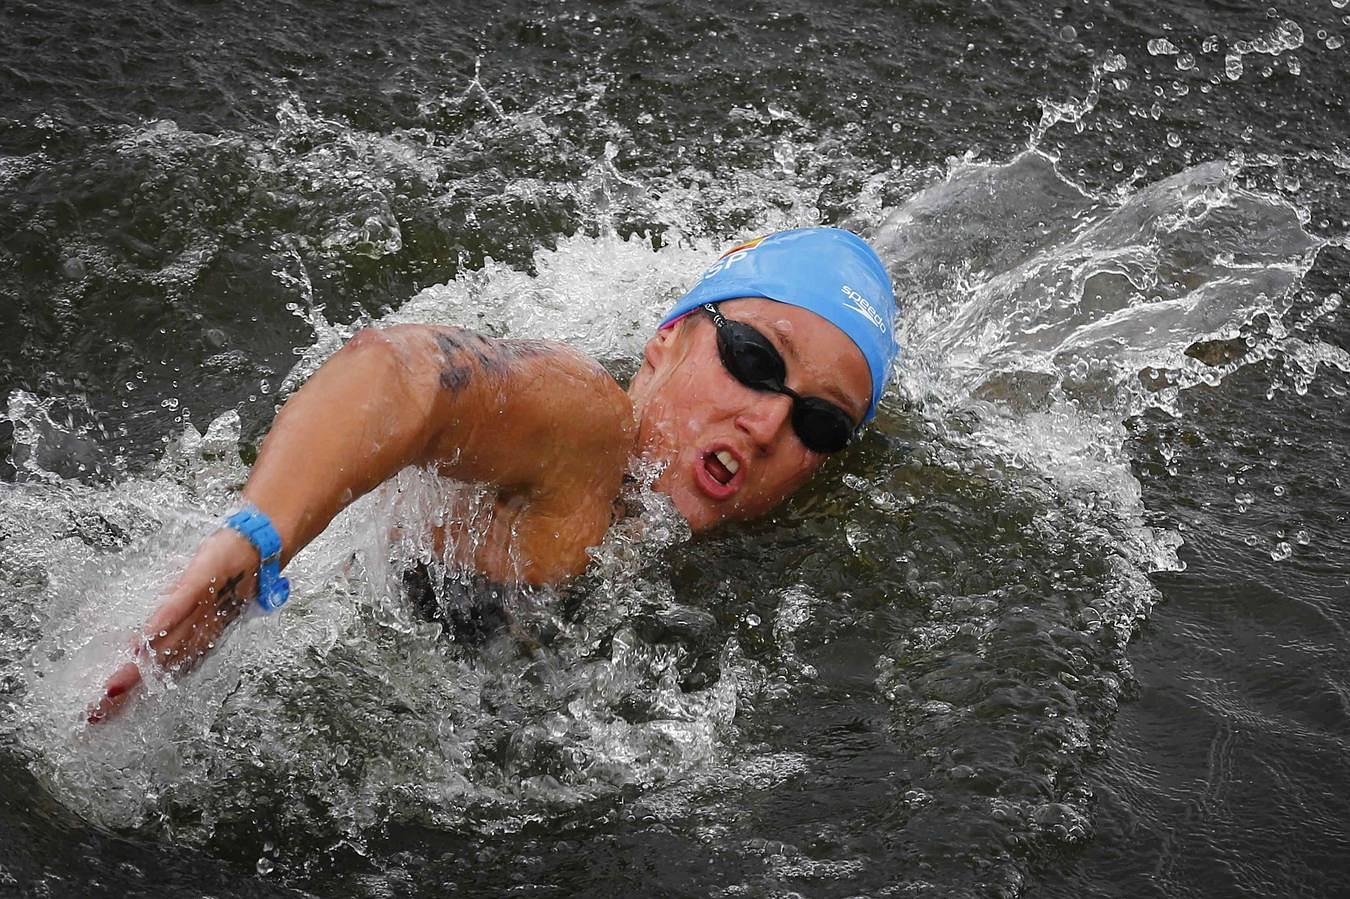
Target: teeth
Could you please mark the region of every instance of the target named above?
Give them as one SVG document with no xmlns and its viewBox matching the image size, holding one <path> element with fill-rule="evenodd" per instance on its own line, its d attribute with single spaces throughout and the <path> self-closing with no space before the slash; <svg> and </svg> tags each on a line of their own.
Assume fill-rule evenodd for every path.
<svg viewBox="0 0 1350 899">
<path fill-rule="evenodd" d="M 739 464 L 730 452 L 723 450 L 716 453 L 716 457 L 723 466 L 733 475 L 739 470 Z"/>
</svg>

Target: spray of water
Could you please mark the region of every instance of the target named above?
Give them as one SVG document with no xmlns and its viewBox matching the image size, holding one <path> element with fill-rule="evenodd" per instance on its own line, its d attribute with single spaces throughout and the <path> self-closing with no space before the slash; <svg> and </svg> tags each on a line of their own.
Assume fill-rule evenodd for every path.
<svg viewBox="0 0 1350 899">
<path fill-rule="evenodd" d="M 1321 246 L 1289 203 L 1237 187 L 1233 165 L 1208 162 L 1142 188 L 1099 196 L 1071 182 L 1035 147 L 1002 164 L 957 159 L 888 208 L 881 199 L 892 174 L 866 176 L 849 225 L 868 233 L 889 265 L 902 303 L 903 359 L 882 407 L 879 444 L 864 445 L 830 494 L 829 549 L 875 577 L 845 591 L 791 567 L 741 627 L 769 633 L 753 650 L 675 586 L 668 557 L 690 551 L 685 528 L 662 499 L 639 487 L 629 501 L 636 515 L 612 529 L 586 578 L 562 590 L 509 597 L 519 626 L 475 650 L 410 612 L 399 582 L 408 565 L 439 561 L 424 524 L 481 514 L 483 492 L 410 471 L 358 503 L 293 563 L 298 599 L 279 617 L 247 619 L 187 681 L 151 678 L 138 712 L 91 734 L 83 727 L 83 707 L 197 540 L 210 530 L 245 478 L 238 415 L 219 415 L 204 434 L 186 424 L 152 470 L 130 474 L 113 465 L 97 487 L 70 463 L 99 432 L 62 414 L 61 397 L 10 396 L 18 482 L 0 486 L 6 529 L 0 587 L 6 734 L 60 801 L 98 822 L 212 845 L 263 821 L 297 873 L 337 852 L 364 852 L 390 821 L 513 832 L 535 816 L 636 791 L 652 814 L 694 817 L 708 840 L 742 839 L 748 852 L 787 859 L 801 877 L 840 877 L 862 862 L 816 870 L 789 844 L 760 845 L 729 822 L 728 804 L 781 787 L 814 767 L 809 755 L 775 746 L 740 751 L 737 717 L 792 706 L 816 681 L 832 607 L 855 607 L 893 738 L 916 762 L 894 821 L 929 862 L 951 851 L 1001 860 L 1012 851 L 983 844 L 958 850 L 950 821 L 992 821 L 1001 832 L 1077 841 L 1089 831 L 1088 799 L 1075 778 L 1130 679 L 1123 646 L 1156 597 L 1146 573 L 1176 566 L 1177 535 L 1148 525 L 1128 453 L 1129 421 L 1150 409 L 1178 415 L 1181 391 L 1214 383 L 1256 358 L 1286 358 L 1291 389 L 1304 389 L 1321 364 L 1350 369 L 1345 353 L 1293 335 L 1340 304 L 1331 296 L 1287 325 L 1284 318 Z M 808 140 L 782 139 L 770 167 L 720 182 L 690 168 L 649 186 L 625 175 L 613 144 L 571 188 L 530 176 L 510 178 L 498 204 L 515 212 L 575 203 L 589 210 L 589 225 L 515 261 L 481 260 L 378 320 L 461 324 L 498 336 L 563 339 L 624 373 L 662 310 L 725 240 L 719 222 L 753 221 L 755 232 L 818 220 L 817 164 Z M 277 274 L 315 335 L 281 385 L 283 395 L 307 377 L 349 334 L 313 304 L 307 266 L 396 254 L 408 239 L 388 199 L 409 182 L 444 187 L 457 154 L 475 142 L 524 141 L 545 153 L 554 134 L 538 114 L 485 117 L 449 150 L 412 135 L 370 136 L 285 104 L 276 141 L 243 152 L 260 179 L 286 185 L 299 211 L 328 219 L 321 238 L 280 248 Z M 199 139 L 153 125 L 117 152 L 189 152 Z M 1036 135 L 1090 113 L 1101 71 L 1082 105 L 1048 107 Z M 662 226 L 662 238 L 615 229 L 638 213 Z M 454 187 L 473 193 L 483 176 L 465 173 Z M 790 514 L 809 517 L 812 497 Z"/>
</svg>

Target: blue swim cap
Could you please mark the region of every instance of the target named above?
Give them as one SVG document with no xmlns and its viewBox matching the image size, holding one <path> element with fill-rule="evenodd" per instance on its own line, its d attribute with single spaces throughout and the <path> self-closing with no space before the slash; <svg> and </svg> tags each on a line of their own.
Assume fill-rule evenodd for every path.
<svg viewBox="0 0 1350 899">
<path fill-rule="evenodd" d="M 893 333 L 896 303 L 889 276 L 879 257 L 863 239 L 846 230 L 815 226 L 776 233 L 735 246 L 704 272 L 697 284 L 665 315 L 661 328 L 703 304 L 741 298 L 767 298 L 813 311 L 842 330 L 862 352 L 870 371 L 873 393 L 863 422 L 872 420 L 898 349 Z"/>
</svg>

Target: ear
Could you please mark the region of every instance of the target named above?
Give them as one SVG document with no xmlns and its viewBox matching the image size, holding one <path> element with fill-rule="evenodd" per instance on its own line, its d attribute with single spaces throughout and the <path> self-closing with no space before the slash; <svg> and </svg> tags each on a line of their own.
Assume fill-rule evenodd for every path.
<svg viewBox="0 0 1350 899">
<path fill-rule="evenodd" d="M 661 370 L 676 354 L 679 342 L 679 334 L 683 329 L 683 322 L 678 322 L 673 325 L 657 330 L 647 342 L 644 347 L 644 367 L 649 367 L 657 371 Z"/>
<path fill-rule="evenodd" d="M 629 385 L 630 396 L 637 405 L 644 403 L 651 390 L 678 365 L 682 353 L 686 351 L 689 343 L 687 334 L 688 324 L 686 320 L 677 322 L 672 326 L 660 329 L 651 336 L 644 347 L 642 364 Z"/>
</svg>

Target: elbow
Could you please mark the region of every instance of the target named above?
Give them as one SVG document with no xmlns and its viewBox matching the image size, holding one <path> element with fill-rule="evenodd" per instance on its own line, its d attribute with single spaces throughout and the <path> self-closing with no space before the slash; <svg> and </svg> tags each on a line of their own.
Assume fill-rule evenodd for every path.
<svg viewBox="0 0 1350 899">
<path fill-rule="evenodd" d="M 376 379 L 376 383 L 393 386 L 401 383 L 411 386 L 413 369 L 410 364 L 409 351 L 405 337 L 394 329 L 365 328 L 356 332 L 332 358 L 348 365 L 357 367 Z"/>
<path fill-rule="evenodd" d="M 328 364 L 344 373 L 343 382 L 353 393 L 352 400 L 375 402 L 386 408 L 393 402 L 403 409 L 414 409 L 420 406 L 416 399 L 426 391 L 420 389 L 416 368 L 412 363 L 405 337 L 388 329 L 366 328 L 355 333 L 330 360 Z"/>
<path fill-rule="evenodd" d="M 367 327 L 356 332 L 341 348 L 338 355 L 354 356 L 386 353 L 393 349 L 393 342 L 389 334 L 385 330 Z"/>
</svg>

